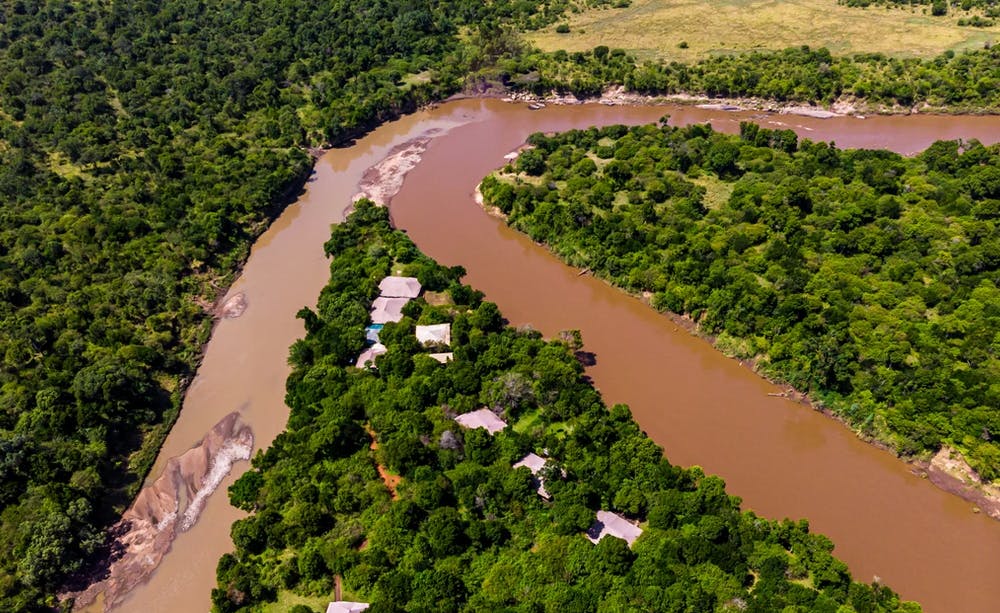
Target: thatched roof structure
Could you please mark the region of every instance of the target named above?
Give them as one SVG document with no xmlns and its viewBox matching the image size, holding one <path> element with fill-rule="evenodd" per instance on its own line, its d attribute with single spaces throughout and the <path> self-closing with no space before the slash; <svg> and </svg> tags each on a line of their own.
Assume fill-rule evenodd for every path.
<svg viewBox="0 0 1000 613">
<path fill-rule="evenodd" d="M 415 331 L 417 339 L 424 345 L 435 344 L 450 345 L 451 341 L 451 325 L 447 323 L 442 324 L 424 325 L 417 325 Z"/>
<path fill-rule="evenodd" d="M 362 352 L 357 359 L 356 366 L 359 368 L 364 368 L 369 365 L 374 365 L 375 359 L 378 356 L 387 352 L 387 348 L 380 343 L 376 343 L 369 347 Z"/>
<path fill-rule="evenodd" d="M 402 308 L 409 302 L 410 298 L 394 298 L 378 297 L 372 302 L 371 317 L 372 322 L 376 324 L 383 324 L 391 322 L 399 322 L 402 318 Z"/>
</svg>

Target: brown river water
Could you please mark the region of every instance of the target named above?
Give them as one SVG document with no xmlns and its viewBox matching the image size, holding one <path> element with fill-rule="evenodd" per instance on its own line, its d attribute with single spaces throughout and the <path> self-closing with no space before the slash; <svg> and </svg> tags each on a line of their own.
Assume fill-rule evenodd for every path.
<svg viewBox="0 0 1000 613">
<path fill-rule="evenodd" d="M 586 349 L 596 354 L 597 364 L 588 370 L 608 403 L 627 402 L 642 428 L 663 447 L 673 463 L 700 466 L 725 478 L 730 492 L 743 497 L 745 506 L 767 517 L 809 518 L 813 530 L 832 537 L 836 553 L 862 582 L 877 576 L 907 598 L 922 601 L 927 611 L 996 611 L 1000 590 L 1000 523 L 973 513 L 970 504 L 931 485 L 894 457 L 862 442 L 839 423 L 790 400 L 767 396 L 780 390 L 626 294 L 562 264 L 542 248 L 483 212 L 472 199 L 476 184 L 531 133 L 614 123 L 647 123 L 670 113 L 673 124 L 710 120 L 718 130 L 737 131 L 739 121 L 753 119 L 768 127 L 790 128 L 813 140 L 834 140 L 840 147 L 882 147 L 913 154 L 940 138 L 978 138 L 984 142 L 1000 142 L 1000 118 L 924 116 L 818 119 L 668 106 L 642 107 L 572 106 L 530 111 L 523 106 L 488 100 L 467 100 L 442 105 L 381 127 L 349 148 L 333 150 L 321 157 L 302 197 L 287 209 L 256 244 L 242 274 L 228 295 L 245 294 L 247 309 L 240 317 L 220 320 L 177 421 L 147 482 L 152 485 L 171 459 L 185 453 L 232 410 L 253 430 L 255 448 L 266 447 L 284 427 L 288 411 L 283 402 L 288 346 L 304 332 L 294 315 L 301 306 L 313 305 L 329 274 L 322 250 L 331 223 L 339 222 L 365 171 L 399 145 L 430 132 L 434 138 L 392 202 L 393 219 L 425 252 L 448 265 L 462 264 L 468 271 L 467 282 L 485 292 L 515 325 L 529 324 L 547 335 L 573 328 L 582 330 Z M 143 612 L 208 611 L 218 557 L 231 549 L 229 525 L 242 514 L 228 505 L 225 489 L 248 465 L 238 461 L 189 530 L 180 532 L 150 580 L 118 599 L 118 610 Z"/>
</svg>

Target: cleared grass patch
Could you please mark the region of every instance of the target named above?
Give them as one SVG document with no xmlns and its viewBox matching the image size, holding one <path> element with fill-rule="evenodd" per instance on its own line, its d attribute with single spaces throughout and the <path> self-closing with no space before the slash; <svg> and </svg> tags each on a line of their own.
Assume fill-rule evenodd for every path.
<svg viewBox="0 0 1000 613">
<path fill-rule="evenodd" d="M 705 174 L 695 178 L 687 177 L 691 182 L 701 187 L 705 188 L 706 192 L 703 201 L 704 206 L 709 209 L 719 209 L 727 203 L 735 187 L 734 183 L 726 182 L 712 175 Z"/>
<path fill-rule="evenodd" d="M 73 163 L 63 154 L 59 152 L 51 152 L 49 155 L 49 167 L 55 173 L 65 178 L 79 178 L 87 176 L 85 172 L 80 166 Z"/>
<path fill-rule="evenodd" d="M 432 75 L 430 71 L 423 71 L 421 72 L 407 75 L 403 77 L 402 84 L 398 87 L 405 91 L 410 89 L 415 86 L 429 83 L 432 79 Z"/>
<path fill-rule="evenodd" d="M 946 51 L 980 48 L 987 42 L 1000 40 L 1000 25 L 984 28 L 958 27 L 957 20 L 965 12 L 955 11 L 945 17 L 930 17 L 928 7 L 905 8 L 851 8 L 839 5 L 833 0 L 635 0 L 626 9 L 594 9 L 569 17 L 570 33 L 558 34 L 554 26 L 528 35 L 528 39 L 543 50 L 588 51 L 599 45 L 626 49 L 641 59 L 659 59 L 689 62 L 710 56 L 757 50 L 776 50 L 803 45 L 828 48 L 833 54 L 844 55 L 862 52 L 880 52 L 888 55 L 931 57 Z M 683 41 L 688 48 L 678 48 Z"/>
<path fill-rule="evenodd" d="M 289 611 L 294 605 L 304 605 L 310 607 L 313 611 L 320 612 L 326 610 L 327 606 L 334 598 L 332 594 L 324 596 L 312 597 L 301 596 L 286 590 L 278 591 L 278 598 L 276 602 L 265 604 L 262 608 L 263 613 L 280 613 Z"/>
</svg>

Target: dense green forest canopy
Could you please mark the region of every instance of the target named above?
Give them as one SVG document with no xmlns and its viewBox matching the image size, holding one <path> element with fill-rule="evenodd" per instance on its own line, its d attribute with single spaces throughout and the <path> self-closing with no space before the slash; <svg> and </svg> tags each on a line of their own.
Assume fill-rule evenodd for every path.
<svg viewBox="0 0 1000 613">
<path fill-rule="evenodd" d="M 307 177 L 311 164 L 304 147 L 343 143 L 384 121 L 461 89 L 500 86 L 592 93 L 617 82 L 643 93 L 691 92 L 826 101 L 845 93 L 903 105 L 918 102 L 996 108 L 997 60 L 993 50 L 923 62 L 871 58 L 831 58 L 823 50 L 715 59 L 693 66 L 636 66 L 625 54 L 602 47 L 589 54 L 536 54 L 521 45 L 515 32 L 554 23 L 570 5 L 562 0 L 481 3 L 470 0 L 337 0 L 318 2 L 263 0 L 120 2 L 49 0 L 5 0 L 0 3 L 0 610 L 23 610 L 53 599 L 65 576 L 82 570 L 107 542 L 102 532 L 133 496 L 174 418 L 210 330 L 210 305 L 232 279 L 254 239 Z"/>
<path fill-rule="evenodd" d="M 954 12 L 968 12 L 979 8 L 989 17 L 1000 17 L 1000 4 L 995 0 L 838 0 L 838 3 L 853 7 L 885 6 L 899 8 L 919 8 L 922 12 L 926 12 L 929 6 L 932 16 L 940 17 L 948 14 L 950 8 Z"/>
<path fill-rule="evenodd" d="M 691 64 L 675 62 L 646 62 L 639 64 L 623 50 L 599 46 L 591 52 L 526 52 L 500 62 L 513 85 L 542 95 L 554 90 L 583 98 L 597 96 L 611 85 L 620 85 L 633 92 L 654 96 L 677 94 L 694 94 L 712 97 L 757 98 L 773 101 L 827 105 L 839 101 L 870 111 L 890 110 L 907 111 L 913 107 L 951 112 L 1000 111 L 1000 47 L 995 46 L 973 52 L 959 53 L 948 51 L 933 59 L 894 57 L 879 53 L 834 56 L 825 48 L 798 47 L 775 52 L 766 51 L 713 57 Z"/>
<path fill-rule="evenodd" d="M 729 353 L 754 360 L 762 371 L 807 392 L 866 435 L 885 441 L 905 456 L 931 452 L 946 444 L 957 446 L 986 480 L 1000 479 L 1000 288 L 1000 146 L 985 147 L 977 142 L 938 142 L 914 159 L 884 151 L 842 150 L 824 143 L 800 142 L 792 131 L 769 131 L 747 122 L 738 137 L 716 133 L 706 124 L 684 128 L 650 125 L 630 129 L 620 126 L 529 138 L 532 147 L 512 165 L 482 183 L 484 197 L 508 215 L 508 221 L 575 266 L 586 267 L 630 292 L 649 293 L 655 307 L 690 316 Z"/>
<path fill-rule="evenodd" d="M 642 433 L 624 405 L 608 409 L 584 376 L 569 333 L 563 341 L 544 341 L 537 332 L 506 327 L 496 306 L 459 281 L 464 270 L 443 268 L 421 254 L 404 234 L 390 228 L 387 210 L 363 201 L 347 223 L 335 227 L 326 251 L 332 256 L 330 284 L 322 291 L 316 311 L 301 310 L 309 334 L 293 346 L 286 400 L 291 409 L 287 428 L 230 489 L 231 503 L 253 514 L 231 528 L 236 551 L 221 558 L 213 599 L 217 612 L 251 611 L 287 592 L 324 597 L 332 592 L 335 574 L 342 577 L 345 597 L 373 603 L 369 611 L 715 611 L 917 611 L 915 603 L 902 603 L 885 585 L 852 583 L 845 565 L 832 556 L 829 539 L 809 533 L 806 522 L 773 522 L 739 510 L 739 499 L 727 495 L 719 478 L 669 464 L 660 448 Z M 422 297 L 408 304 L 401 322 L 384 326 L 380 339 L 389 349 L 370 370 L 351 366 L 362 347 L 368 310 L 381 279 L 392 270 L 419 277 L 427 289 L 447 294 L 432 307 Z M 583 537 L 599 508 L 614 511 L 639 523 L 644 531 L 631 548 L 617 537 L 605 537 L 596 546 Z M 414 338 L 414 325 L 451 322 L 454 360 L 440 365 Z M 492 438 L 482 429 L 462 430 L 452 417 L 485 405 L 511 424 Z M 541 499 L 528 469 L 511 466 L 530 451 L 548 458 L 541 472 L 552 501 Z M 378 467 L 402 478 L 391 493 L 379 475 Z"/>
<path fill-rule="evenodd" d="M 546 22 L 546 2 L 483 3 L 467 1 L 246 1 L 82 2 L 15 0 L 0 5 L 0 610 L 23 610 L 54 594 L 64 575 L 75 571 L 106 542 L 99 527 L 109 524 L 138 487 L 176 413 L 185 381 L 191 376 L 211 327 L 207 309 L 246 257 L 250 243 L 311 170 L 304 145 L 338 142 L 458 88 L 466 71 L 488 64 L 505 51 L 510 26 Z"/>
</svg>

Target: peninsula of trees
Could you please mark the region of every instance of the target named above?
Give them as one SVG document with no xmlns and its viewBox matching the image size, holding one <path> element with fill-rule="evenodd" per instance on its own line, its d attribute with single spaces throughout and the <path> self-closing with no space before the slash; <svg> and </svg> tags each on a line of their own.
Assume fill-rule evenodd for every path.
<svg viewBox="0 0 1000 613">
<path fill-rule="evenodd" d="M 514 165 L 482 181 L 483 197 L 506 214 L 509 223 L 544 244 L 573 266 L 586 267 L 625 290 L 649 295 L 655 307 L 691 317 L 726 353 L 755 361 L 758 370 L 802 390 L 867 436 L 886 442 L 906 457 L 933 452 L 945 444 L 957 447 L 986 481 L 1000 479 L 1000 386 L 1000 231 L 1000 148 L 975 142 L 939 142 L 912 159 L 885 151 L 841 150 L 827 144 L 799 141 L 791 131 L 770 131 L 745 122 L 738 137 L 716 133 L 707 124 L 675 129 L 662 124 L 630 128 L 618 126 L 533 137 Z"/>
<path fill-rule="evenodd" d="M 387 211 L 363 200 L 347 222 L 335 227 L 326 249 L 331 258 L 331 279 L 314 310 L 300 311 L 309 333 L 292 347 L 287 399 L 291 411 L 287 428 L 230 489 L 231 503 L 252 514 L 232 527 L 236 551 L 221 558 L 213 600 L 217 612 L 250 611 L 287 593 L 325 597 L 339 580 L 346 598 L 371 603 L 370 611 L 632 610 L 681 611 L 739 610 L 752 611 L 919 611 L 883 585 L 852 582 L 845 565 L 832 556 L 830 540 L 810 533 L 806 522 L 769 521 L 739 510 L 740 499 L 727 495 L 721 479 L 669 464 L 660 448 L 640 431 L 626 406 L 607 407 L 584 377 L 571 340 L 545 341 L 537 332 L 506 327 L 496 306 L 461 282 L 462 268 L 444 268 L 421 254 L 403 233 L 391 229 Z M 393 271 L 418 278 L 432 294 L 408 303 L 402 321 L 385 324 L 379 339 L 388 349 L 370 369 L 352 366 L 364 346 L 368 311 L 382 278 Z M 643 532 L 633 544 L 609 535 L 593 545 L 584 535 L 602 508 L 636 523 Z M 414 325 L 450 323 L 453 360 L 441 364 L 414 337 Z M 453 417 L 484 406 L 507 421 L 508 426 L 491 437 L 484 429 L 463 429 Z M 512 466 L 529 452 L 545 457 L 541 474 L 548 499 L 541 497 L 530 470 Z"/>
</svg>

